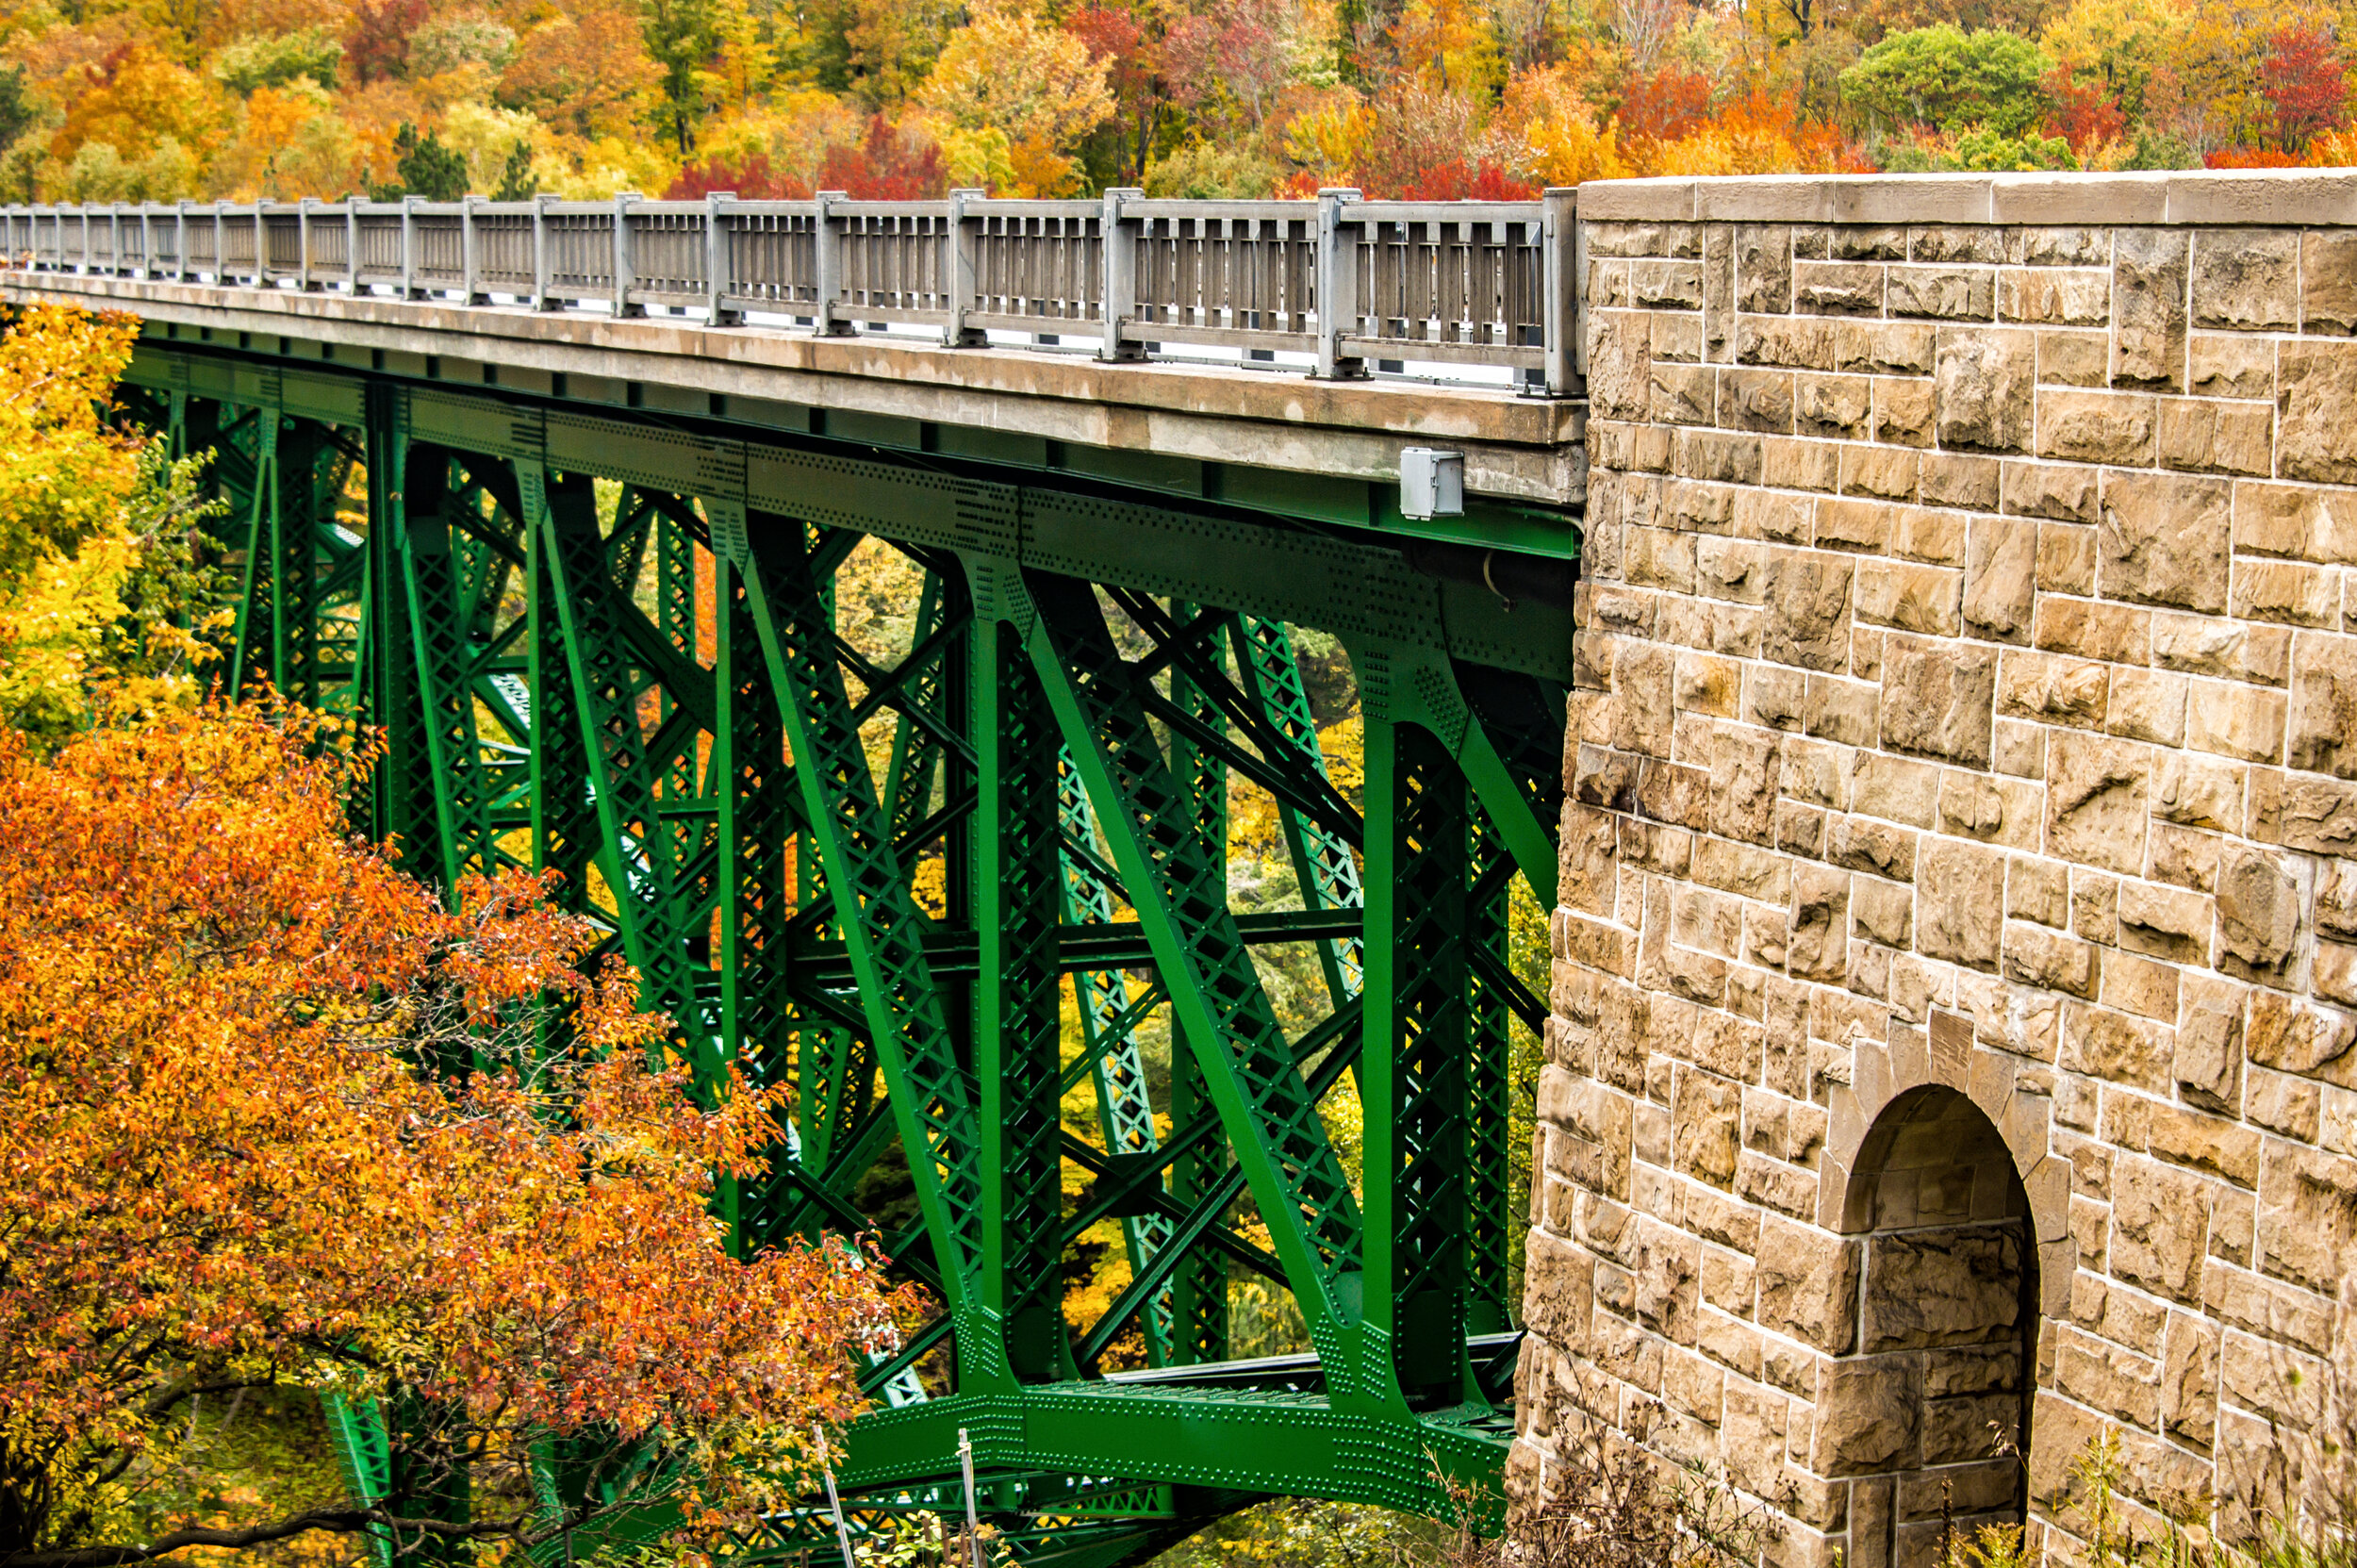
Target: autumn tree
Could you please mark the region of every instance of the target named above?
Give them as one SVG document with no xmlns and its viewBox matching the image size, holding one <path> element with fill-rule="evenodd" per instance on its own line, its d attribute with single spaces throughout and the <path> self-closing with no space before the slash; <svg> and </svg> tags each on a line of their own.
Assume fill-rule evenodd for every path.
<svg viewBox="0 0 2357 1568">
<path fill-rule="evenodd" d="M 1921 124 L 1954 130 L 1984 127 L 2003 137 L 2015 137 L 2042 120 L 2048 108 L 2041 84 L 2053 64 L 2031 41 L 1994 29 L 1972 33 L 1943 24 L 1892 36 L 1872 46 L 1842 77 L 1842 91 L 1853 106 L 1886 124 Z"/>
<path fill-rule="evenodd" d="M 991 5 L 979 9 L 969 24 L 953 35 L 917 98 L 920 105 L 942 115 L 956 130 L 997 134 L 1011 153 L 1020 195 L 1065 195 L 1077 181 L 1078 165 L 1066 154 L 1078 140 L 1114 113 L 1105 62 L 1093 57 L 1082 40 L 1009 7 Z"/>
<path fill-rule="evenodd" d="M 2262 91 L 2272 110 L 2277 145 L 2289 154 L 2300 151 L 2315 134 L 2339 124 L 2347 95 L 2347 84 L 2331 38 L 2321 27 L 2295 23 L 2276 30 L 2261 73 Z"/>
<path fill-rule="evenodd" d="M 780 1134 L 772 1098 L 726 1067 L 691 1085 L 624 966 L 581 972 L 599 933 L 544 904 L 531 877 L 470 883 L 452 909 L 348 832 L 343 812 L 371 762 L 316 718 L 249 704 L 91 733 L 42 760 L 17 732 L 0 733 L 0 1560 L 15 1568 L 107 1568 L 327 1532 L 388 1537 L 398 1549 L 591 1540 L 619 1513 L 662 1512 L 685 1538 L 749 1523 L 794 1493 L 813 1423 L 841 1423 L 859 1408 L 849 1347 L 887 1344 L 894 1312 L 869 1259 L 832 1243 L 737 1258 L 713 1211 L 717 1184 L 750 1178 Z M 306 1391 L 384 1416 L 392 1460 L 387 1492 L 193 1521 L 159 1510 L 176 1477 L 205 1461 L 188 1441 L 192 1402 L 239 1391 Z"/>
</svg>

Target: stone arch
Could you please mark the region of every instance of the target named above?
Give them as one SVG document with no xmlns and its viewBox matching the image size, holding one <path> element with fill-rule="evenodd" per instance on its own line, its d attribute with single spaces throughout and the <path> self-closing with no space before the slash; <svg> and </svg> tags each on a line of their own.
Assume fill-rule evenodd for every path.
<svg viewBox="0 0 2357 1568">
<path fill-rule="evenodd" d="M 1827 1368 L 1820 1469 L 1849 1483 L 1849 1568 L 1927 1568 L 1937 1560 L 1943 1527 L 2025 1521 L 2026 1472 L 2019 1459 L 2035 1392 L 2039 1257 L 2031 1207 L 2015 1158 L 1998 1126 L 1968 1096 L 1937 1082 L 1901 1092 L 1879 1110 L 1860 1145 L 1842 1196 L 1839 1228 L 1858 1247 L 1855 1330 L 1851 1350 Z"/>
</svg>

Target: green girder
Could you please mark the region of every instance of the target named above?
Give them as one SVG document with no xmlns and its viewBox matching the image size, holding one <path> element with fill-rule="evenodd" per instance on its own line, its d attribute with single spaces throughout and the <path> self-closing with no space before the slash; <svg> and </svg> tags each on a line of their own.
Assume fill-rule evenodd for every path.
<svg viewBox="0 0 2357 1568">
<path fill-rule="evenodd" d="M 1293 1493 L 1442 1512 L 1450 1481 L 1494 1488 L 1510 1420 L 1496 1365 L 1508 1328 L 1508 1053 L 1539 1004 L 1507 962 L 1509 882 L 1552 900 L 1569 618 L 1421 576 L 1393 542 L 1103 484 L 1044 488 L 1039 472 L 733 434 L 689 419 L 594 415 L 516 392 L 418 388 L 356 366 L 262 367 L 233 350 L 144 343 L 131 375 L 179 450 L 216 450 L 220 551 L 238 570 L 236 678 L 352 713 L 385 734 L 368 824 L 453 897 L 470 873 L 555 871 L 557 899 L 607 930 L 708 1094 L 726 1066 L 795 1093 L 792 1132 L 764 1176 L 722 1186 L 714 1203 L 739 1252 L 864 1231 L 945 1311 L 861 1375 L 878 1407 L 854 1425 L 838 1470 L 855 1533 L 910 1510 L 963 1510 L 956 1434 L 974 1439 L 979 1507 L 1030 1562 L 1119 1568 L 1256 1499 Z M 1364 815 L 1329 779 L 1295 644 L 1303 625 L 1342 638 L 1366 718 Z M 1300 904 L 1239 915 L 1228 884 L 1228 801 L 1240 779 L 1269 793 Z M 913 577 L 910 628 L 888 658 L 846 631 L 835 578 L 856 550 L 898 552 Z M 1235 1362 L 1237 1280 L 1271 1281 L 1300 1309 L 1310 1343 L 1265 1367 Z M 1331 1015 L 1286 1032 L 1253 956 L 1262 943 L 1309 943 Z M 330 1406 L 330 1426 L 357 1496 L 399 1484 L 376 1412 Z M 1065 1278 L 1091 1229 L 1117 1221 L 1129 1283 L 1091 1316 Z M 832 1551 L 832 1524 L 803 1508 L 745 1543 L 759 1555 Z M 1345 1166 L 1338 1134 L 1362 1106 L 1363 1172 Z M 1067 1124 L 1063 1097 L 1087 1081 L 1095 1114 Z M 343 497 L 364 468 L 365 515 Z"/>
</svg>

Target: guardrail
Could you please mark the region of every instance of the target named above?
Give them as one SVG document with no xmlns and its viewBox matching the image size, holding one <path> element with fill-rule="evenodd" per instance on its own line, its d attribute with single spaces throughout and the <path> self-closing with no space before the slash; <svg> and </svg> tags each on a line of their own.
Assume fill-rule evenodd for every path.
<svg viewBox="0 0 2357 1568">
<path fill-rule="evenodd" d="M 1266 359 L 1277 352 L 1310 355 L 1318 377 L 1362 376 L 1372 360 L 1503 367 L 1521 389 L 1548 396 L 1578 392 L 1574 190 L 1523 203 L 1370 203 L 1352 190 L 1324 190 L 1315 201 L 1163 201 L 1119 190 L 1092 201 L 997 200 L 965 190 L 931 202 L 858 202 L 832 192 L 805 202 L 743 202 L 720 193 L 698 201 L 426 201 L 9 206 L 0 213 L 0 236 L 11 265 L 239 287 L 321 289 L 489 304 L 496 294 L 544 310 L 600 304 L 628 317 L 656 306 L 701 309 L 716 325 L 776 316 L 828 336 L 877 322 L 935 325 L 948 345 L 981 346 L 991 330 L 1098 338 L 1102 359 L 1140 359 L 1152 344 L 1197 345 Z"/>
</svg>

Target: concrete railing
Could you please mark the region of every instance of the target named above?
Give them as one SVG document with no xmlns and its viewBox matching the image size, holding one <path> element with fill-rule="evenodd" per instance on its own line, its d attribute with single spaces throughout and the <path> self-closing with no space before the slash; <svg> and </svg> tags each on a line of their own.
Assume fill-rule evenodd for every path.
<svg viewBox="0 0 2357 1568">
<path fill-rule="evenodd" d="M 1319 377 L 1360 376 L 1373 360 L 1504 368 L 1522 389 L 1555 396 L 1576 392 L 1575 192 L 1566 189 L 1525 203 L 1370 203 L 1352 190 L 1327 190 L 1314 201 L 1156 201 L 1131 190 L 1079 201 L 995 200 L 971 190 L 929 202 L 857 202 L 831 192 L 806 202 L 750 202 L 720 193 L 696 201 L 428 201 L 7 207 L 0 220 L 7 256 L 20 266 L 236 287 L 328 289 L 487 304 L 500 297 L 544 310 L 589 304 L 637 316 L 652 305 L 700 310 L 719 325 L 776 318 L 830 336 L 874 324 L 935 325 L 948 345 L 984 345 L 990 331 L 1098 339 L 1101 358 L 1135 359 L 1161 343 L 1232 350 L 1242 356 L 1309 355 Z"/>
</svg>

